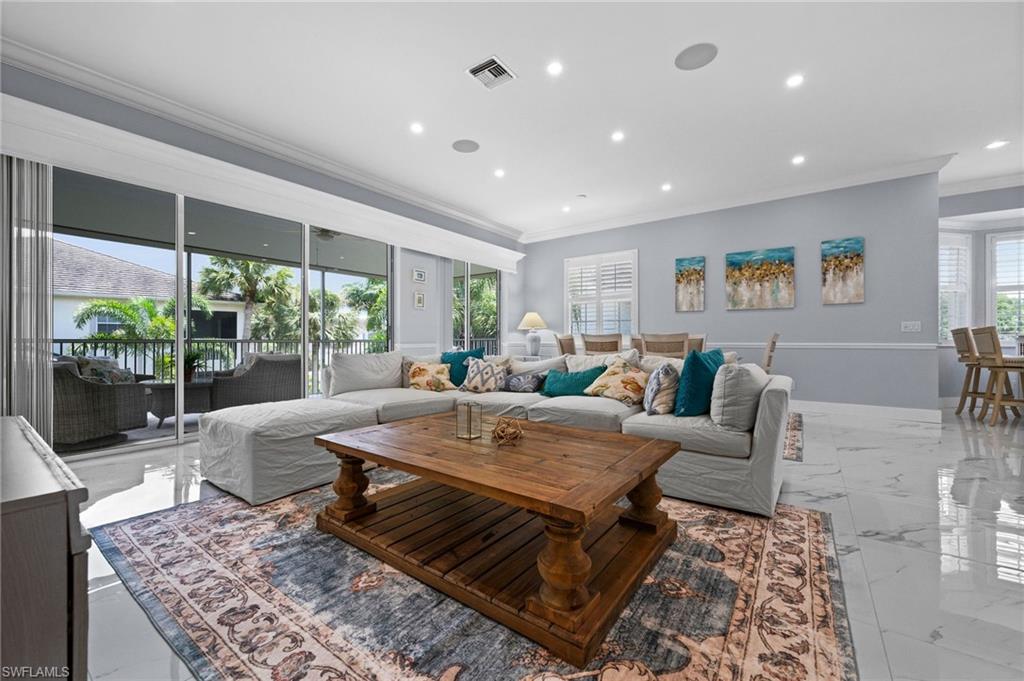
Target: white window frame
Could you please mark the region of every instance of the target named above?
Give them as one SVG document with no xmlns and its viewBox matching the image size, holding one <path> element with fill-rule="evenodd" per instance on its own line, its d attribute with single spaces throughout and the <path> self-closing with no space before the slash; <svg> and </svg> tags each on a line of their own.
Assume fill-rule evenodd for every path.
<svg viewBox="0 0 1024 681">
<path fill-rule="evenodd" d="M 986 236 L 986 326 L 996 326 L 996 302 L 997 298 L 996 283 L 995 252 L 995 245 L 998 240 L 1010 238 L 1024 239 L 1024 230 L 991 233 Z"/>
<path fill-rule="evenodd" d="M 571 302 L 569 292 L 569 271 L 572 266 L 596 265 L 598 269 L 598 291 L 592 302 L 597 303 L 597 325 L 601 329 L 602 301 L 600 286 L 600 266 L 605 263 L 619 261 L 626 259 L 630 262 L 632 270 L 632 289 L 628 297 L 617 295 L 608 300 L 628 300 L 631 305 L 630 335 L 637 335 L 639 326 L 638 321 L 639 316 L 638 305 L 639 274 L 638 269 L 638 249 L 633 249 L 622 251 L 610 252 L 565 258 L 563 262 L 563 313 L 567 332 L 572 333 L 571 316 Z"/>
<path fill-rule="evenodd" d="M 944 237 L 955 237 L 963 240 L 967 245 L 968 254 L 967 261 L 967 271 L 966 275 L 967 285 L 967 319 L 965 322 L 967 326 L 973 326 L 973 260 L 974 256 L 973 235 L 960 232 L 939 232 L 939 244 L 941 249 L 942 242 Z M 952 338 L 946 339 L 938 338 L 939 345 L 947 345 L 951 346 L 954 344 Z M 936 328 L 937 336 L 940 332 L 940 329 Z M 938 292 L 941 300 L 941 288 Z M 936 282 L 937 288 L 940 282 Z"/>
</svg>

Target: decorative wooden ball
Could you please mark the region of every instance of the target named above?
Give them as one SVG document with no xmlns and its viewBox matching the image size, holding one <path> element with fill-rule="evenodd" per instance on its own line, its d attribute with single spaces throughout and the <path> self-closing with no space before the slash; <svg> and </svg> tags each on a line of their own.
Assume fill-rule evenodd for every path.
<svg viewBox="0 0 1024 681">
<path fill-rule="evenodd" d="M 492 441 L 497 443 L 498 446 L 513 446 L 517 445 L 523 435 L 523 430 L 518 418 L 503 416 L 498 418 L 496 424 L 492 430 Z"/>
</svg>

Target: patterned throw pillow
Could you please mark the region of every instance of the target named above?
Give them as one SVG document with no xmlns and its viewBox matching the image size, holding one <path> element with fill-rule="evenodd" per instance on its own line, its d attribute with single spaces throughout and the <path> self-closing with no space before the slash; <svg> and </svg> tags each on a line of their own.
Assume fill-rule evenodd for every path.
<svg viewBox="0 0 1024 681">
<path fill-rule="evenodd" d="M 506 383 L 506 390 L 512 392 L 531 393 L 539 391 L 544 383 L 547 372 L 542 372 L 538 373 L 518 374 L 508 376 Z"/>
<path fill-rule="evenodd" d="M 449 375 L 450 368 L 448 364 L 414 362 L 409 370 L 409 388 L 438 392 L 449 390 L 455 390 L 456 386 L 451 381 Z"/>
<path fill-rule="evenodd" d="M 507 374 L 507 370 L 504 366 L 480 359 L 470 357 L 465 360 L 467 368 L 466 377 L 459 390 L 480 393 L 501 391 L 505 386 Z"/>
<path fill-rule="evenodd" d="M 646 386 L 648 382 L 649 375 L 631 364 L 624 359 L 620 358 L 613 361 L 603 373 L 589 386 L 583 391 L 586 395 L 607 397 L 631 405 L 640 404 L 643 400 Z"/>
<path fill-rule="evenodd" d="M 134 373 L 129 370 L 121 368 L 115 360 L 110 358 L 81 356 L 75 358 L 78 366 L 80 376 L 89 379 L 100 379 L 94 382 L 111 384 L 124 383 L 135 383 Z"/>
<path fill-rule="evenodd" d="M 671 414 L 674 410 L 675 402 L 679 379 L 679 373 L 672 362 L 664 362 L 650 374 L 644 395 L 643 405 L 647 415 Z"/>
</svg>

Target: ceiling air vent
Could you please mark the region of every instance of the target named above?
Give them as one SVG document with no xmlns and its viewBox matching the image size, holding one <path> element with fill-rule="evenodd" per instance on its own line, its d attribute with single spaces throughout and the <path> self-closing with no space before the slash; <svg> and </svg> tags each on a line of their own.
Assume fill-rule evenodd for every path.
<svg viewBox="0 0 1024 681">
<path fill-rule="evenodd" d="M 483 62 L 468 69 L 469 74 L 489 89 L 493 89 L 502 84 L 510 81 L 516 77 L 514 73 L 503 64 L 495 57 L 491 57 Z"/>
</svg>

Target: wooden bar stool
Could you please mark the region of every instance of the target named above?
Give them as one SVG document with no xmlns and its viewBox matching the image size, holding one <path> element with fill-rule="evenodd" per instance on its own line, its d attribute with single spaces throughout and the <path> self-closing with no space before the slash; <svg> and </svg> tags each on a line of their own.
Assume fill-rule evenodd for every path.
<svg viewBox="0 0 1024 681">
<path fill-rule="evenodd" d="M 642 346 L 642 354 L 646 356 L 661 356 L 675 358 L 685 358 L 688 351 L 689 333 L 679 333 L 677 334 L 641 334 Z"/>
<path fill-rule="evenodd" d="M 964 327 L 951 330 L 959 362 L 965 365 L 965 375 L 959 402 L 955 411 L 957 415 L 961 414 L 969 398 L 970 401 L 968 412 L 973 413 L 978 398 L 984 399 L 986 393 L 979 388 L 982 371 L 973 335 L 970 328 Z"/>
<path fill-rule="evenodd" d="M 972 333 L 980 365 L 989 371 L 989 379 L 980 418 L 984 419 L 989 407 L 993 409 L 990 423 L 993 427 L 998 420 L 1007 418 L 1005 410 L 1008 406 L 1017 418 L 1021 416 L 1018 407 L 1024 406 L 1024 397 L 1015 396 L 1011 387 L 1010 374 L 1015 372 L 1019 377 L 1024 371 L 1024 357 L 1003 357 L 997 329 L 993 326 L 974 329 Z"/>
<path fill-rule="evenodd" d="M 622 334 L 581 334 L 583 342 L 585 354 L 607 354 L 621 352 Z"/>
</svg>

